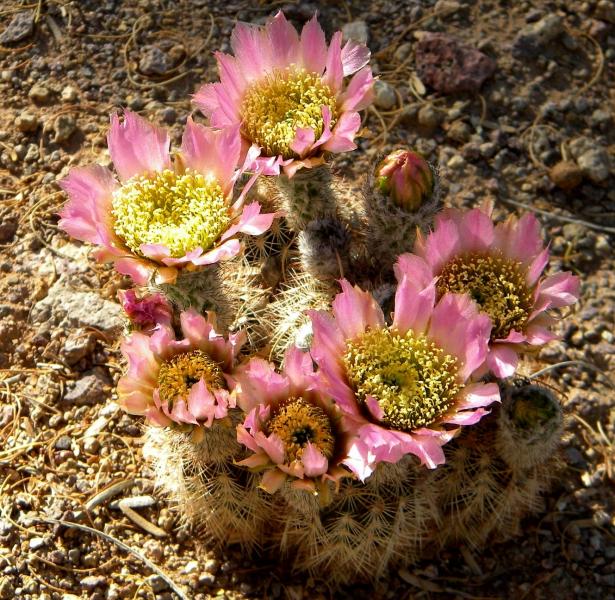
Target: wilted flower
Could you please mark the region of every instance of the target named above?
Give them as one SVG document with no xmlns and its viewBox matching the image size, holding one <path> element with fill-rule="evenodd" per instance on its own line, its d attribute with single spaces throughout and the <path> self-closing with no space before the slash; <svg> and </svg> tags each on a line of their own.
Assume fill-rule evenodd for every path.
<svg viewBox="0 0 615 600">
<path fill-rule="evenodd" d="M 266 164 L 266 174 L 278 174 L 281 166 L 290 177 L 301 167 L 312 167 L 324 163 L 323 152 L 344 152 L 355 148 L 354 138 L 360 128 L 361 120 L 358 111 L 369 106 L 373 96 L 373 77 L 368 64 L 370 53 L 366 46 L 351 40 L 341 47 L 342 33 L 336 31 L 328 48 L 322 28 L 315 15 L 303 28 L 300 36 L 281 11 L 262 28 L 243 23 L 236 24 L 231 37 L 232 55 L 216 53 L 221 82 L 203 86 L 194 97 L 194 102 L 210 119 L 212 125 L 218 127 L 241 125 L 241 133 L 247 144 L 255 144 L 262 149 L 260 161 Z M 344 77 L 355 74 L 345 87 Z"/>
<path fill-rule="evenodd" d="M 159 293 L 146 294 L 141 297 L 138 296 L 135 289 L 118 290 L 118 298 L 123 309 L 133 325 L 137 326 L 142 331 L 147 332 L 153 330 L 158 323 L 169 325 L 172 320 L 172 308 L 170 304 L 163 294 Z"/>
<path fill-rule="evenodd" d="M 276 492 L 289 477 L 294 487 L 316 492 L 324 496 L 328 494 L 327 481 L 337 482 L 342 477 L 351 474 L 340 465 L 346 460 L 350 434 L 343 429 L 339 411 L 330 398 L 317 389 L 313 363 L 309 355 L 294 347 L 285 354 L 284 369 L 281 374 L 276 373 L 270 363 L 258 358 L 253 358 L 244 366 L 239 368 L 236 374 L 238 402 L 243 410 L 248 413 L 244 424 L 237 427 L 237 440 L 255 453 L 237 464 L 264 471 L 261 486 L 270 493 Z"/>
<path fill-rule="evenodd" d="M 493 325 L 485 368 L 490 370 L 498 377 L 508 377 L 514 373 L 518 360 L 518 353 L 530 346 L 541 345 L 557 337 L 547 329 L 554 322 L 547 310 L 573 304 L 579 297 L 579 279 L 566 271 L 540 278 L 549 260 L 549 249 L 545 248 L 540 235 L 540 224 L 531 213 L 519 219 L 512 215 L 504 222 L 494 226 L 491 218 L 492 205 L 465 212 L 455 209 L 447 209 L 437 216 L 434 231 L 426 237 L 418 236 L 414 251 L 423 261 L 407 260 L 408 255 L 402 255 L 396 266 L 397 278 L 412 277 L 430 281 L 434 277 L 438 277 L 437 290 L 439 297 L 447 293 L 467 293 L 490 318 Z"/>
<path fill-rule="evenodd" d="M 409 212 L 414 212 L 427 200 L 431 197 L 434 187 L 434 176 L 430 166 L 423 157 L 414 152 L 406 150 L 396 150 L 388 155 L 378 164 L 375 174 L 375 180 L 377 187 L 382 194 L 391 198 L 396 205 Z"/>
<path fill-rule="evenodd" d="M 117 387 L 120 406 L 130 414 L 143 415 L 154 425 L 165 426 L 175 423 L 179 424 L 210 427 L 215 419 L 226 418 L 229 409 L 235 407 L 235 397 L 227 390 L 233 385 L 232 376 L 236 357 L 243 343 L 243 334 L 229 335 L 228 340 L 216 333 L 212 324 L 192 309 L 180 314 L 181 327 L 184 338 L 177 341 L 171 326 L 159 323 L 151 336 L 135 331 L 125 339 L 120 348 L 128 362 L 128 371 L 120 380 Z"/>
<path fill-rule="evenodd" d="M 167 131 L 156 127 L 132 112 L 126 110 L 123 123 L 113 114 L 108 138 L 109 151 L 119 177 L 120 183 L 108 169 L 99 165 L 73 169 L 60 185 L 71 198 L 61 212 L 60 226 L 75 238 L 101 246 L 95 257 L 102 261 L 112 261 L 119 272 L 130 276 L 138 284 L 146 284 L 155 273 L 159 282 L 174 282 L 179 268 L 192 269 L 231 258 L 241 250 L 236 236 L 239 232 L 256 235 L 268 230 L 274 214 L 260 215 L 260 205 L 256 202 L 242 208 L 244 196 L 250 188 L 248 184 L 234 203 L 232 198 L 234 183 L 244 170 L 251 167 L 259 150 L 251 148 L 241 169 L 235 170 L 242 150 L 238 126 L 218 131 L 198 125 L 189 119 L 184 132 L 180 155 L 173 162 L 169 153 L 170 141 Z"/>
<path fill-rule="evenodd" d="M 479 314 L 468 296 L 447 294 L 436 304 L 436 279 L 426 286 L 418 285 L 411 277 L 403 277 L 395 295 L 395 310 L 391 327 L 386 326 L 382 311 L 372 296 L 342 279 L 342 292 L 333 301 L 333 317 L 322 311 L 311 311 L 314 336 L 311 353 L 323 376 L 322 385 L 333 398 L 348 420 L 358 428 L 357 437 L 350 449 L 350 460 L 344 462 L 363 480 L 371 474 L 377 463 L 383 461 L 395 463 L 408 453 L 414 454 L 431 469 L 446 460 L 441 447 L 453 437 L 456 426 L 475 424 L 487 413 L 484 407 L 500 399 L 497 384 L 470 383 L 471 374 L 485 361 L 490 328 L 489 318 Z"/>
</svg>

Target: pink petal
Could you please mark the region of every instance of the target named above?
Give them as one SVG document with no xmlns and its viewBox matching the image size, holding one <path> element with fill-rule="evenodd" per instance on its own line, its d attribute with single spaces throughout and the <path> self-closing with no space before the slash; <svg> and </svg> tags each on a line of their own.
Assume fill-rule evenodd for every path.
<svg viewBox="0 0 615 600">
<path fill-rule="evenodd" d="M 271 364 L 261 358 L 251 358 L 247 363 L 238 367 L 234 374 L 234 378 L 238 383 L 237 390 L 238 403 L 244 412 L 250 411 L 266 400 L 270 404 L 274 404 L 289 397 L 289 380 L 276 372 Z"/>
<path fill-rule="evenodd" d="M 255 469 L 259 470 L 266 466 L 270 466 L 271 462 L 268 456 L 263 452 L 258 452 L 236 463 L 237 465 L 246 467 L 251 469 Z"/>
<path fill-rule="evenodd" d="M 529 213 L 518 219 L 512 215 L 503 223 L 497 225 L 495 230 L 496 244 L 501 250 L 505 256 L 515 259 L 527 264 L 537 255 L 542 251 L 543 247 L 540 224 L 533 214 Z"/>
<path fill-rule="evenodd" d="M 289 394 L 292 396 L 299 396 L 304 391 L 312 388 L 315 386 L 313 361 L 309 353 L 301 351 L 298 347 L 293 346 L 286 351 L 284 358 L 284 366 L 283 371 L 289 381 Z"/>
<path fill-rule="evenodd" d="M 436 293 L 436 281 L 435 277 L 427 286 L 422 289 L 415 286 L 420 282 L 408 276 L 404 275 L 400 284 L 398 285 L 395 296 L 395 306 L 393 326 L 400 334 L 404 335 L 410 330 L 420 334 L 425 332 L 431 314 L 435 303 Z"/>
<path fill-rule="evenodd" d="M 238 102 L 241 100 L 247 84 L 240 65 L 235 57 L 221 52 L 215 52 L 216 61 L 217 61 L 220 78 L 220 82 L 224 87 L 231 98 Z"/>
<path fill-rule="evenodd" d="M 112 202 L 112 195 L 117 185 L 112 173 L 107 169 L 99 165 L 92 165 L 87 167 L 71 169 L 67 177 L 60 182 L 60 186 L 69 196 L 70 200 L 59 213 L 61 219 L 58 225 L 76 239 L 102 245 L 110 245 L 116 236 L 113 230 L 111 214 Z"/>
<path fill-rule="evenodd" d="M 418 236 L 414 249 L 415 253 L 422 257 L 432 269 L 435 274 L 439 274 L 441 270 L 444 266 L 452 257 L 458 253 L 462 243 L 460 233 L 457 224 L 451 219 L 439 221 L 434 231 L 425 238 Z"/>
<path fill-rule="evenodd" d="M 315 134 L 313 128 L 297 128 L 294 139 L 290 146 L 291 148 L 297 155 L 302 156 L 311 148 L 315 141 Z"/>
<path fill-rule="evenodd" d="M 357 147 L 353 140 L 360 128 L 361 124 L 361 118 L 358 112 L 344 112 L 333 129 L 331 138 L 323 145 L 323 149 L 335 153 L 350 151 Z"/>
<path fill-rule="evenodd" d="M 380 406 L 376 398 L 370 395 L 366 396 L 366 405 L 370 413 L 377 421 L 381 421 L 384 416 L 384 412 Z"/>
<path fill-rule="evenodd" d="M 538 325 L 532 324 L 527 327 L 526 334 L 526 338 L 528 343 L 532 345 L 542 345 L 559 338 L 560 337 L 547 329 Z"/>
<path fill-rule="evenodd" d="M 548 308 L 558 308 L 570 305 L 574 303 L 578 300 L 580 293 L 580 279 L 568 272 L 561 272 L 550 276 L 538 284 L 537 292 L 539 301 L 543 300 L 548 301 Z"/>
<path fill-rule="evenodd" d="M 465 386 L 460 394 L 460 398 L 456 406 L 457 410 L 462 410 L 479 408 L 487 406 L 497 401 L 500 401 L 500 394 L 498 385 L 494 383 L 489 384 L 479 383 L 476 383 Z"/>
<path fill-rule="evenodd" d="M 190 343 L 193 347 L 199 347 L 199 344 L 204 340 L 208 340 L 213 330 L 213 326 L 201 315 L 195 309 L 189 309 L 189 310 L 182 312 L 180 316 L 180 322 L 183 335 Z"/>
<path fill-rule="evenodd" d="M 221 83 L 213 83 L 201 87 L 193 97 L 193 101 L 197 106 L 209 119 L 210 126 L 222 128 L 235 125 L 241 121 L 238 103 L 234 102 L 231 96 L 231 92 Z"/>
<path fill-rule="evenodd" d="M 547 247 L 538 254 L 530 264 L 526 277 L 527 284 L 530 288 L 534 286 L 548 263 L 549 259 L 549 249 Z"/>
<path fill-rule="evenodd" d="M 150 407 L 144 414 L 147 420 L 154 425 L 160 427 L 166 427 L 172 424 L 172 420 L 165 415 L 158 409 L 154 407 Z"/>
<path fill-rule="evenodd" d="M 124 394 L 120 394 L 118 389 L 118 398 L 121 408 L 129 414 L 138 415 L 143 415 L 148 407 L 152 404 L 152 395 L 139 390 L 135 390 Z"/>
<path fill-rule="evenodd" d="M 282 11 L 278 11 L 274 18 L 266 25 L 266 30 L 269 40 L 271 48 L 272 56 L 278 68 L 284 68 L 292 64 L 298 64 L 300 46 L 298 33 L 295 29 L 286 19 Z"/>
<path fill-rule="evenodd" d="M 182 153 L 186 166 L 205 175 L 213 174 L 217 182 L 222 188 L 225 195 L 232 191 L 233 177 L 241 153 L 240 123 L 221 130 L 214 130 L 195 123 L 190 117 L 186 124 L 182 140 Z"/>
<path fill-rule="evenodd" d="M 150 348 L 150 339 L 148 336 L 138 332 L 134 332 L 126 338 L 125 338 L 121 345 L 121 351 L 128 363 L 128 368 L 126 376 L 132 379 L 140 380 L 153 381 L 157 378 L 160 364 L 158 359 Z"/>
<path fill-rule="evenodd" d="M 342 34 L 339 30 L 333 35 L 328 49 L 325 72 L 322 80 L 325 85 L 328 85 L 336 95 L 341 90 L 344 74 L 344 68 L 342 62 L 341 46 Z"/>
<path fill-rule="evenodd" d="M 111 127 L 107 137 L 109 151 L 116 170 L 123 181 L 127 180 L 134 176 L 157 172 L 171 168 L 170 153 L 170 139 L 167 131 L 154 126 L 145 119 L 130 111 L 126 110 L 124 114 L 124 121 L 120 124 L 117 114 L 111 116 Z"/>
<path fill-rule="evenodd" d="M 252 436 L 247 430 L 244 425 L 240 424 L 241 425 L 237 425 L 237 441 L 248 448 L 254 452 L 260 452 L 260 448 Z M 268 456 L 266 462 L 269 462 Z"/>
<path fill-rule="evenodd" d="M 394 267 L 394 271 L 397 281 L 400 283 L 405 275 L 414 285 L 418 289 L 424 288 L 431 284 L 434 274 L 424 259 L 415 254 L 406 253 L 398 256 Z"/>
<path fill-rule="evenodd" d="M 301 460 L 304 467 L 304 473 L 306 477 L 316 477 L 327 472 L 328 468 L 328 459 L 310 442 L 308 442 L 302 453 Z"/>
<path fill-rule="evenodd" d="M 492 246 L 494 238 L 494 226 L 490 217 L 477 208 L 465 213 L 463 218 L 459 227 L 460 239 L 463 251 L 468 252 L 484 251 L 488 249 Z"/>
<path fill-rule="evenodd" d="M 251 235 L 260 235 L 269 229 L 277 213 L 260 214 L 261 207 L 259 203 L 255 201 L 244 207 L 238 222 L 227 230 L 221 237 L 221 241 L 225 241 L 235 234 L 240 233 Z"/>
<path fill-rule="evenodd" d="M 192 263 L 199 266 L 214 264 L 234 258 L 241 250 L 241 244 L 236 238 L 225 242 L 219 246 L 205 253 L 197 259 L 192 260 Z"/>
<path fill-rule="evenodd" d="M 350 340 L 356 338 L 368 328 L 377 329 L 384 327 L 384 317 L 381 309 L 372 295 L 351 284 L 345 279 L 339 281 L 343 292 L 338 294 L 332 303 L 332 307 L 338 326 L 341 330 L 344 338 Z"/>
<path fill-rule="evenodd" d="M 204 423 L 207 427 L 211 427 L 216 412 L 217 404 L 216 399 L 207 387 L 206 382 L 202 379 L 192 386 L 188 395 L 187 407 L 189 411 L 198 422 Z"/>
<path fill-rule="evenodd" d="M 273 494 L 279 490 L 285 482 L 287 475 L 281 471 L 277 469 L 271 469 L 266 471 L 263 475 L 261 482 L 260 487 L 269 493 Z"/>
<path fill-rule="evenodd" d="M 342 97 L 342 102 L 341 111 L 358 111 L 364 109 L 372 103 L 374 95 L 374 80 L 371 69 L 368 65 L 355 74 L 350 81 Z"/>
<path fill-rule="evenodd" d="M 316 141 L 311 149 L 312 153 L 319 147 L 325 145 L 331 138 L 333 134 L 331 130 L 332 114 L 330 109 L 327 105 L 322 105 L 321 110 L 323 121 L 323 130 L 321 135 L 317 141 Z M 303 161 L 303 164 L 309 168 L 310 166 L 309 159 Z M 317 162 L 312 165 L 322 164 L 321 162 Z M 285 166 L 285 171 L 287 170 Z"/>
<path fill-rule="evenodd" d="M 460 412 L 450 417 L 448 417 L 443 421 L 449 424 L 465 426 L 476 424 L 480 419 L 491 412 L 482 408 L 478 408 L 477 410 L 471 411 Z"/>
<path fill-rule="evenodd" d="M 324 362 L 336 364 L 339 356 L 343 353 L 346 345 L 344 337 L 336 322 L 328 313 L 321 311 L 310 310 L 306 312 L 312 321 L 313 340 L 311 351 L 312 356 L 321 367 Z"/>
<path fill-rule="evenodd" d="M 304 26 L 301 35 L 300 45 L 301 59 L 302 64 L 306 71 L 319 74 L 322 74 L 326 66 L 327 54 L 327 47 L 325 35 L 317 20 L 317 14 L 314 14 L 312 18 Z"/>
<path fill-rule="evenodd" d="M 511 346 L 500 344 L 494 344 L 490 349 L 486 362 L 488 367 L 496 377 L 504 379 L 513 375 L 516 369 L 519 360 L 519 356 Z"/>
<path fill-rule="evenodd" d="M 284 461 L 285 452 L 284 451 L 284 445 L 281 439 L 277 435 L 272 433 L 271 435 L 267 436 L 261 431 L 254 432 L 254 438 L 258 444 L 267 454 L 275 464 L 282 464 Z"/>
<path fill-rule="evenodd" d="M 343 76 L 347 76 L 356 72 L 368 64 L 370 57 L 370 51 L 367 46 L 354 40 L 348 40 L 341 51 L 341 55 L 340 56 L 343 67 Z"/>
<path fill-rule="evenodd" d="M 271 47 L 266 35 L 260 28 L 243 23 L 238 23 L 235 27 L 231 35 L 231 46 L 238 63 L 241 67 L 245 79 L 249 82 L 255 79 L 271 68 L 272 64 Z"/>
<path fill-rule="evenodd" d="M 460 375 L 464 381 L 483 363 L 486 357 L 491 328 L 491 322 L 488 316 L 477 312 L 476 306 L 467 295 L 454 294 L 446 293 L 436 305 L 433 312 L 429 328 L 429 334 L 445 352 L 460 359 Z"/>
</svg>

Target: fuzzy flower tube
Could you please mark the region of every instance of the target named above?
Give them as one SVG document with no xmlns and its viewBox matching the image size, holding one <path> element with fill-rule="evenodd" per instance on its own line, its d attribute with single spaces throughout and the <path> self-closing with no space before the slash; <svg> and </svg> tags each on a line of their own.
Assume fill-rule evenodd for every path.
<svg viewBox="0 0 615 600">
<path fill-rule="evenodd" d="M 442 446 L 451 440 L 458 428 L 476 423 L 489 412 L 484 408 L 500 399 L 497 385 L 471 381 L 473 373 L 486 359 L 491 322 L 487 316 L 479 314 L 469 297 L 448 293 L 436 303 L 436 278 L 426 285 L 405 275 L 397 289 L 392 325 L 387 328 L 382 310 L 372 296 L 342 279 L 342 292 L 333 301 L 333 316 L 321 311 L 311 311 L 314 337 L 311 352 L 322 373 L 321 384 L 357 430 L 357 438 L 351 446 L 346 464 L 362 480 L 366 480 L 379 462 L 397 463 L 405 454 L 415 454 L 429 469 L 445 462 Z"/>
<path fill-rule="evenodd" d="M 239 464 L 263 473 L 261 487 L 272 494 L 288 482 L 295 490 L 306 490 L 319 495 L 323 504 L 330 502 L 330 482 L 338 486 L 341 478 L 351 476 L 350 472 L 342 466 L 345 461 L 353 432 L 343 428 L 340 414 L 334 403 L 318 389 L 316 376 L 310 355 L 294 347 L 286 351 L 283 371 L 277 374 L 270 363 L 258 358 L 253 358 L 236 372 L 238 403 L 247 414 L 245 422 L 237 427 L 237 439 L 253 453 Z"/>
<path fill-rule="evenodd" d="M 279 11 L 263 28 L 243 23 L 237 24 L 231 36 L 232 55 L 216 53 L 221 82 L 204 85 L 194 97 L 194 102 L 210 120 L 211 124 L 218 127 L 240 126 L 245 146 L 253 144 L 261 148 L 261 154 L 257 161 L 262 164 L 264 174 L 283 175 L 278 182 L 282 205 L 293 228 L 299 230 L 314 218 L 335 213 L 335 194 L 332 188 L 331 175 L 325 163 L 327 153 L 347 152 L 356 148 L 354 140 L 361 126 L 359 111 L 367 107 L 373 99 L 373 77 L 368 62 L 371 54 L 366 46 L 351 40 L 342 46 L 342 32 L 336 32 L 328 45 L 315 14 L 299 34 Z"/>
<path fill-rule="evenodd" d="M 260 204 L 254 203 L 244 206 L 244 199 L 250 184 L 246 185 L 237 199 L 233 199 L 234 184 L 242 173 L 253 167 L 259 149 L 250 148 L 241 167 L 237 168 L 241 151 L 239 126 L 219 131 L 201 126 L 189 119 L 183 136 L 181 149 L 174 161 L 171 156 L 169 134 L 130 111 L 125 111 L 123 123 L 113 114 L 108 135 L 108 147 L 117 175 L 99 165 L 73 169 L 60 185 L 69 194 L 69 201 L 60 213 L 60 227 L 76 238 L 99 246 L 95 256 L 99 261 L 113 262 L 117 271 L 131 277 L 136 284 L 145 285 L 153 281 L 160 283 L 174 283 L 180 270 L 192 271 L 235 257 L 240 251 L 239 234 L 258 235 L 270 227 L 274 214 L 260 214 Z"/>
<path fill-rule="evenodd" d="M 434 277 L 438 278 L 436 287 L 438 298 L 450 292 L 468 294 L 477 304 L 482 313 L 489 316 L 493 324 L 489 344 L 489 350 L 482 371 L 490 371 L 500 378 L 511 376 L 515 371 L 521 352 L 557 338 L 548 328 L 554 323 L 548 310 L 568 306 L 576 302 L 579 296 L 579 279 L 570 273 L 562 272 L 544 277 L 543 272 L 549 261 L 549 251 L 543 244 L 537 219 L 529 213 L 519 219 L 511 215 L 505 222 L 495 225 L 491 219 L 492 205 L 486 205 L 466 212 L 456 209 L 447 209 L 437 216 L 433 232 L 426 236 L 419 235 L 414 250 L 417 257 L 403 254 L 396 265 L 396 274 L 400 282 L 405 276 L 428 282 Z"/>
</svg>

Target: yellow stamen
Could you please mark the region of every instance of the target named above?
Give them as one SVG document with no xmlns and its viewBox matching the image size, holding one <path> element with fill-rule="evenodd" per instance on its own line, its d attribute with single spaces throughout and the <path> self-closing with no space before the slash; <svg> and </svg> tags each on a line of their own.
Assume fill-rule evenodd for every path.
<svg viewBox="0 0 615 600">
<path fill-rule="evenodd" d="M 209 389 L 225 388 L 225 380 L 219 365 L 204 352 L 197 350 L 178 355 L 161 365 L 158 377 L 158 383 L 160 399 L 172 405 L 174 401 L 186 398 L 192 386 L 203 379 Z"/>
<path fill-rule="evenodd" d="M 306 72 L 303 68 L 290 67 L 284 70 L 275 70 L 249 87 L 242 102 L 241 113 L 243 120 L 243 133 L 245 137 L 263 148 L 263 155 L 270 156 L 282 155 L 285 159 L 297 157 L 290 147 L 298 128 L 310 128 L 314 130 L 316 141 L 323 132 L 322 105 L 328 106 L 332 115 L 331 127 L 333 127 L 338 116 L 335 96 L 329 87 L 323 83 L 319 74 Z"/>
<path fill-rule="evenodd" d="M 283 441 L 285 452 L 285 462 L 288 463 L 301 458 L 305 447 L 309 441 L 328 459 L 332 457 L 335 443 L 333 431 L 330 419 L 323 409 L 308 402 L 301 398 L 291 398 L 279 408 L 268 423 L 267 434 L 275 434 Z"/>
<path fill-rule="evenodd" d="M 461 293 L 468 293 L 479 306 L 480 310 L 488 314 L 493 324 L 491 339 L 503 339 L 513 330 L 523 332 L 529 318 L 533 304 L 532 295 L 527 286 L 521 263 L 501 256 L 474 254 L 469 254 L 456 258 L 445 265 L 438 280 L 437 288 L 440 296 L 446 292 Z"/>
<path fill-rule="evenodd" d="M 384 413 L 382 421 L 389 426 L 398 430 L 409 431 L 428 425 L 433 422 L 450 408 L 461 386 L 458 381 L 458 362 L 456 358 L 447 354 L 434 343 L 423 336 L 416 336 L 410 331 L 404 336 L 388 329 L 370 330 L 348 344 L 343 359 L 349 379 L 359 400 L 364 402 L 367 396 L 373 396 Z"/>
<path fill-rule="evenodd" d="M 197 247 L 207 250 L 228 226 L 231 219 L 222 189 L 214 177 L 188 170 L 180 175 L 168 169 L 151 176 L 136 176 L 125 183 L 113 194 L 112 205 L 115 231 L 132 251 L 139 255 L 141 244 L 164 244 L 170 251 L 172 257 L 180 257 Z"/>
</svg>

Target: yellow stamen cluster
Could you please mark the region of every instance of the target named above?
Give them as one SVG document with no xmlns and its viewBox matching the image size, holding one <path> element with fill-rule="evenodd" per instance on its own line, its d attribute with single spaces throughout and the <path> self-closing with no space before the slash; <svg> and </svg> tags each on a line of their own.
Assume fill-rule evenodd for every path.
<svg viewBox="0 0 615 600">
<path fill-rule="evenodd" d="M 440 275 L 437 286 L 439 295 L 449 292 L 458 293 L 467 293 L 479 306 L 480 310 L 488 314 L 493 324 L 491 335 L 492 340 L 505 338 L 513 330 L 523 332 L 533 306 L 532 295 L 526 283 L 521 263 L 501 256 L 493 255 L 469 254 L 456 258 L 445 265 Z"/>
<path fill-rule="evenodd" d="M 323 132 L 322 106 L 326 104 L 332 112 L 332 128 L 337 118 L 336 97 L 328 86 L 323 83 L 319 74 L 313 73 L 292 66 L 282 70 L 275 70 L 249 87 L 244 97 L 241 108 L 243 123 L 242 133 L 245 137 L 263 148 L 263 155 L 270 156 L 282 155 L 284 159 L 297 157 L 290 147 L 298 128 L 313 128 L 316 141 Z"/>
<path fill-rule="evenodd" d="M 160 399 L 172 405 L 175 400 L 186 399 L 191 387 L 203 378 L 209 390 L 225 387 L 225 380 L 219 365 L 204 352 L 199 350 L 191 351 L 176 356 L 161 365 L 158 377 L 158 383 Z"/>
<path fill-rule="evenodd" d="M 136 176 L 126 182 L 113 194 L 112 207 L 115 231 L 132 251 L 139 255 L 141 244 L 164 244 L 170 251 L 172 257 L 180 257 L 197 247 L 207 250 L 228 227 L 231 219 L 222 189 L 214 177 L 188 170 L 181 174 L 167 169 L 150 176 Z"/>
<path fill-rule="evenodd" d="M 291 398 L 278 409 L 268 423 L 266 433 L 269 435 L 274 433 L 281 439 L 284 445 L 286 463 L 301 459 L 305 447 L 309 441 L 329 460 L 333 455 L 335 442 L 333 430 L 330 419 L 323 409 L 306 401 L 302 398 Z"/>
<path fill-rule="evenodd" d="M 359 400 L 365 402 L 367 395 L 375 397 L 384 414 L 382 421 L 391 428 L 408 431 L 431 424 L 451 407 L 461 386 L 458 381 L 458 362 L 456 358 L 447 354 L 435 344 L 424 336 L 416 336 L 410 331 L 405 336 L 387 328 L 368 331 L 348 344 L 343 359 L 349 380 Z"/>
</svg>

